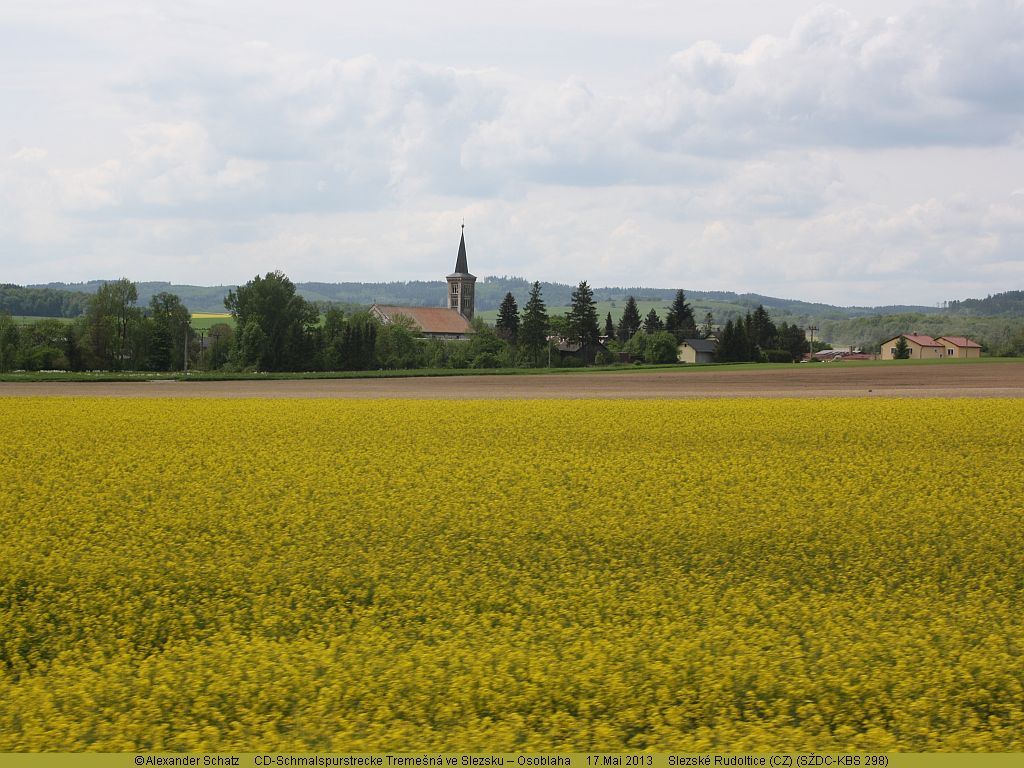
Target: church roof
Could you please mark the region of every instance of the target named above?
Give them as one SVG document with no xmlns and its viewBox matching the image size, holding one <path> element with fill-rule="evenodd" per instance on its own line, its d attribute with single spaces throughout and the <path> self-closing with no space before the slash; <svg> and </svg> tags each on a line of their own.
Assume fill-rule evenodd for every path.
<svg viewBox="0 0 1024 768">
<path fill-rule="evenodd" d="M 464 275 L 472 277 L 468 271 L 468 267 L 464 235 L 464 230 L 460 239 L 460 243 L 455 270 L 452 276 L 460 275 Z"/>
<path fill-rule="evenodd" d="M 469 322 L 457 310 L 445 308 L 413 307 L 378 305 L 374 305 L 371 309 L 386 322 L 391 322 L 398 315 L 404 315 L 412 319 L 422 332 L 427 334 L 466 335 L 473 333 L 473 329 Z"/>
</svg>

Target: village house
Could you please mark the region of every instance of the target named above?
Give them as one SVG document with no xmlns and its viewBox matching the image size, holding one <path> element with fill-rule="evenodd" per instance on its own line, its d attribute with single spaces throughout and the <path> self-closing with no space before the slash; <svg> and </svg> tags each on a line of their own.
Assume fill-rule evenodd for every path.
<svg viewBox="0 0 1024 768">
<path fill-rule="evenodd" d="M 936 339 L 938 343 L 942 344 L 945 349 L 946 358 L 977 358 L 981 356 L 981 345 L 965 337 L 953 336 L 942 336 Z"/>
<path fill-rule="evenodd" d="M 896 347 L 901 337 L 906 339 L 906 344 L 910 351 L 910 359 L 918 360 L 927 359 L 942 359 L 946 357 L 981 357 L 981 346 L 962 336 L 944 336 L 939 338 L 948 340 L 948 346 L 940 341 L 924 334 L 901 334 L 882 342 L 882 352 L 879 357 L 885 360 L 896 360 Z M 974 354 L 967 354 L 968 350 L 974 350 Z M 959 354 L 957 350 L 963 350 L 965 354 Z"/>
<path fill-rule="evenodd" d="M 688 363 L 713 363 L 716 349 L 716 340 L 710 339 L 685 339 L 679 344 L 677 358 L 679 362 Z"/>
<path fill-rule="evenodd" d="M 473 318 L 475 305 L 475 285 L 476 277 L 469 273 L 468 267 L 463 224 L 463 229 L 454 272 L 447 276 L 448 290 L 447 307 L 409 307 L 373 304 L 369 312 L 384 324 L 393 323 L 399 315 L 409 318 L 416 326 L 423 337 L 454 340 L 467 340 L 474 332 L 470 322 Z"/>
</svg>

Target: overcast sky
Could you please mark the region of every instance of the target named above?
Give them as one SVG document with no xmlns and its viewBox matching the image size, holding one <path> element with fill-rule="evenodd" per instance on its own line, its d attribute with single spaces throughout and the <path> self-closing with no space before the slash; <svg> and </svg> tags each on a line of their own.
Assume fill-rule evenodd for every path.
<svg viewBox="0 0 1024 768">
<path fill-rule="evenodd" d="M 0 282 L 31 283 L 122 277 L 196 284 L 236 284 L 277 268 L 298 282 L 439 279 L 453 268 L 463 217 L 471 272 L 571 283 L 741 291 L 841 304 L 935 303 L 1024 287 L 1024 0 L 955 2 L 854 1 L 821 6 L 805 2 L 535 0 L 495 3 L 461 0 L 288 3 L 4 0 L 0 7 Z"/>
</svg>

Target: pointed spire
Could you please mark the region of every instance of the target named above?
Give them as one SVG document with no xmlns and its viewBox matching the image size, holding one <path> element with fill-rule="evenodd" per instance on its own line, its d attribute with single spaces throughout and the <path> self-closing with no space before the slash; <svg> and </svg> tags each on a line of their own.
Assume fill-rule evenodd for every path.
<svg viewBox="0 0 1024 768">
<path fill-rule="evenodd" d="M 460 240 L 460 244 L 454 274 L 468 274 L 468 268 L 466 250 L 464 236 L 464 222 L 462 225 L 462 234 Z"/>
</svg>

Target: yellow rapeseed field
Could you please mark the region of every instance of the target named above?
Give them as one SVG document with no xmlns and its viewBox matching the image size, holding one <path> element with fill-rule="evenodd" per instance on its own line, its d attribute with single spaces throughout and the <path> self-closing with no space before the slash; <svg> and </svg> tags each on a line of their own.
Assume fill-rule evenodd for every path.
<svg viewBox="0 0 1024 768">
<path fill-rule="evenodd" d="M 1024 750 L 1024 400 L 806 400 L 439 402 L 432 401 L 0 399 L 0 751 L 43 750 L 811 750 Z"/>
</svg>

